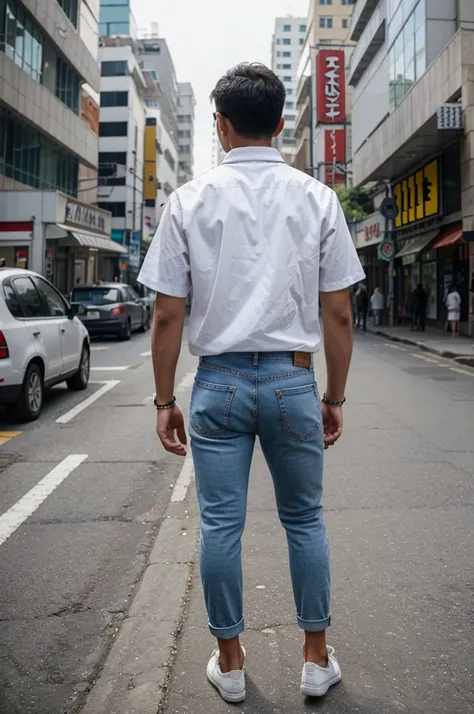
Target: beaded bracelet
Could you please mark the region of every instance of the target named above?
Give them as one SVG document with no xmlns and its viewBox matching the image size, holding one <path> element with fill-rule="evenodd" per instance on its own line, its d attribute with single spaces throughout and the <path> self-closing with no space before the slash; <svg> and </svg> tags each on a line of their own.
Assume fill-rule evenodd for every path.
<svg viewBox="0 0 474 714">
<path fill-rule="evenodd" d="M 341 407 L 345 404 L 346 400 L 345 396 L 342 400 L 339 401 L 335 400 L 330 400 L 325 393 L 322 398 L 322 401 L 327 404 L 331 406 L 334 406 Z"/>
<path fill-rule="evenodd" d="M 172 409 L 177 404 L 177 400 L 175 396 L 173 398 L 169 403 L 162 405 L 158 404 L 156 400 L 156 393 L 153 397 L 153 403 L 156 409 L 159 410 L 165 410 Z"/>
</svg>

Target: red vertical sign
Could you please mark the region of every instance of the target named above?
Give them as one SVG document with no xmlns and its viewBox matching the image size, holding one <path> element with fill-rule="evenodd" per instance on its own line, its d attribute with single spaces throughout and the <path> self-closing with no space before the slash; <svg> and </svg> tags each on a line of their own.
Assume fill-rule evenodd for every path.
<svg viewBox="0 0 474 714">
<path fill-rule="evenodd" d="M 334 177 L 333 174 L 335 165 L 340 164 L 346 165 L 346 143 L 345 128 L 324 128 L 325 136 L 325 154 L 324 161 L 326 165 L 326 185 L 337 185 L 345 183 L 345 177 L 344 172 L 336 169 Z"/>
<path fill-rule="evenodd" d="M 328 124 L 341 124 L 345 122 L 346 116 L 346 94 L 345 71 L 345 50 L 319 50 L 316 59 L 317 106 L 317 122 Z"/>
</svg>

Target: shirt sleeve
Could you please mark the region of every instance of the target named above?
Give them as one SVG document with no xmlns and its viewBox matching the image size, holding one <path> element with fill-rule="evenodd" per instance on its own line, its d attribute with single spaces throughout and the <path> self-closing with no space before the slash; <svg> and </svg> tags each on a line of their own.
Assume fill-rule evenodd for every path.
<svg viewBox="0 0 474 714">
<path fill-rule="evenodd" d="M 142 266 L 138 279 L 140 283 L 159 293 L 178 298 L 185 298 L 189 294 L 191 286 L 189 254 L 187 240 L 182 225 L 182 210 L 177 194 L 173 192 L 163 212 L 157 229 Z"/>
<path fill-rule="evenodd" d="M 365 279 L 365 273 L 360 262 L 357 252 L 340 204 L 336 194 L 332 192 L 328 218 L 323 223 L 323 228 L 321 238 L 320 265 L 320 292 L 333 292 L 347 288 Z"/>
</svg>

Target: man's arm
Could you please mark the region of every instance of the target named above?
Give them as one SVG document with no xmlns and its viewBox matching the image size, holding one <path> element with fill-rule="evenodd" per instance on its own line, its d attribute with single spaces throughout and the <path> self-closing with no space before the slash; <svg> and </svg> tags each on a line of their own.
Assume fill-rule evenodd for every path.
<svg viewBox="0 0 474 714">
<path fill-rule="evenodd" d="M 343 401 L 345 394 L 345 389 L 351 360 L 353 343 L 350 291 L 347 289 L 335 292 L 320 293 L 322 310 L 324 337 L 324 342 L 327 370 L 327 382 L 326 393 L 329 400 L 334 401 Z"/>
<path fill-rule="evenodd" d="M 152 331 L 152 355 L 155 379 L 156 395 L 157 404 L 167 404 L 172 400 L 174 395 L 175 377 L 176 369 L 180 353 L 185 316 L 185 307 L 186 299 L 167 296 L 159 293 L 156 298 Z"/>
</svg>

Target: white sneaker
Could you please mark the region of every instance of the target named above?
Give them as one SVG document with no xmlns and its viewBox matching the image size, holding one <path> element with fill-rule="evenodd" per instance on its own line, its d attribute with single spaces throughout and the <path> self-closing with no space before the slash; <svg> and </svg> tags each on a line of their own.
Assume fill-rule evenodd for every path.
<svg viewBox="0 0 474 714">
<path fill-rule="evenodd" d="M 218 691 L 223 700 L 227 702 L 234 703 L 244 701 L 246 692 L 245 678 L 245 674 L 244 670 L 237 670 L 226 673 L 222 673 L 219 660 L 219 651 L 217 648 L 213 653 L 207 667 L 207 677 L 209 681 Z M 242 650 L 245 658 L 245 650 L 242 646 Z"/>
<path fill-rule="evenodd" d="M 328 691 L 331 686 L 341 681 L 342 677 L 340 667 L 334 655 L 334 649 L 328 646 L 328 667 L 324 668 L 313 663 L 306 663 L 303 669 L 301 685 L 301 692 L 307 696 L 317 697 L 324 696 Z"/>
</svg>

